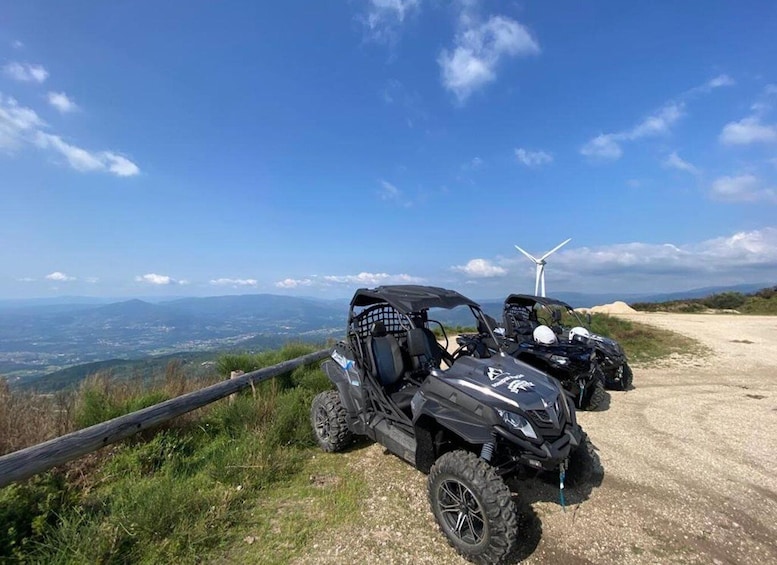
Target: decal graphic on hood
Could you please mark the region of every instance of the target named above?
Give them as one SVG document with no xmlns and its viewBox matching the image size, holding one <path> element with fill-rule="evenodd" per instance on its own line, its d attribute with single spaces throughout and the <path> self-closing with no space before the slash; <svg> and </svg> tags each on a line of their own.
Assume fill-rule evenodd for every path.
<svg viewBox="0 0 777 565">
<path fill-rule="evenodd" d="M 508 389 L 509 390 L 514 393 L 521 391 L 528 391 L 534 387 L 534 383 L 526 380 L 524 380 L 524 374 L 515 375 L 508 373 L 501 368 L 489 366 L 491 367 L 487 367 L 486 374 L 489 379 L 492 383 L 492 387 L 497 388 L 506 384 Z"/>
</svg>

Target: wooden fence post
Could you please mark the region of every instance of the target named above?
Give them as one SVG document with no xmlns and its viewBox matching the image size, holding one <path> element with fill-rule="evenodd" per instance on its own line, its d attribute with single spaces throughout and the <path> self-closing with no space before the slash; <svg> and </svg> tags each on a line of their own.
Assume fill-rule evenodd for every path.
<svg viewBox="0 0 777 565">
<path fill-rule="evenodd" d="M 236 370 L 238 371 L 231 371 L 230 376 L 230 380 L 234 379 L 244 374 L 244 371 L 240 370 Z M 237 398 L 237 393 L 234 393 L 229 396 L 229 403 L 230 405 L 234 403 L 236 398 Z"/>
</svg>

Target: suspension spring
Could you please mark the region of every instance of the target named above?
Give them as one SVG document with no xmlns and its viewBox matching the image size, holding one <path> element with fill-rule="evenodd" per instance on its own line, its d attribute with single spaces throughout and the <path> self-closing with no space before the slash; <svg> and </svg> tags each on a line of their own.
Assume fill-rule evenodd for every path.
<svg viewBox="0 0 777 565">
<path fill-rule="evenodd" d="M 481 451 L 480 458 L 487 462 L 490 462 L 494 452 L 495 446 L 493 442 L 483 444 Z"/>
</svg>

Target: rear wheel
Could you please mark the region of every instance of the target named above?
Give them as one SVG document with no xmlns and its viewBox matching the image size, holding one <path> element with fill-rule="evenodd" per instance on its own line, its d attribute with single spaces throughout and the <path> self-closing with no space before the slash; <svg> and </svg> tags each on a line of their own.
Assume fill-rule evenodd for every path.
<svg viewBox="0 0 777 565">
<path fill-rule="evenodd" d="M 516 550 L 518 542 L 517 514 L 509 488 L 490 465 L 470 452 L 454 451 L 445 454 L 439 458 L 430 471 L 428 482 L 428 497 L 435 519 L 451 545 L 464 557 L 478 564 L 503 564 Z"/>
<path fill-rule="evenodd" d="M 316 439 L 320 447 L 326 452 L 334 452 L 341 451 L 352 442 L 353 436 L 347 425 L 347 412 L 343 406 L 338 391 L 326 391 L 319 394 L 313 399 L 311 407 L 311 422 Z"/>
</svg>

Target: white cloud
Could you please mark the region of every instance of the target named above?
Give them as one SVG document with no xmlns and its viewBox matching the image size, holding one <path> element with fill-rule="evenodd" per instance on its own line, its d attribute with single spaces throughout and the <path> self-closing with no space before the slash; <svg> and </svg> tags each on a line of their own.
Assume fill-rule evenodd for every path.
<svg viewBox="0 0 777 565">
<path fill-rule="evenodd" d="M 719 136 L 719 141 L 724 144 L 729 145 L 740 145 L 756 143 L 765 143 L 777 141 L 777 125 L 771 125 L 761 124 L 759 116 L 754 115 L 745 118 L 737 122 L 731 122 L 725 125 Z"/>
<path fill-rule="evenodd" d="M 16 279 L 18 282 L 35 282 L 36 280 L 35 278 L 27 277 L 24 277 Z"/>
<path fill-rule="evenodd" d="M 0 150 L 12 151 L 26 144 L 57 153 L 63 156 L 73 169 L 83 172 L 108 172 L 121 177 L 138 175 L 140 171 L 137 165 L 127 158 L 112 151 L 104 151 L 92 152 L 64 141 L 60 136 L 46 131 L 46 124 L 33 109 L 18 105 L 16 100 L 0 93 Z"/>
<path fill-rule="evenodd" d="M 121 177 L 134 176 L 140 173 L 140 171 L 137 165 L 125 157 L 109 151 L 103 151 L 98 154 L 104 165 L 109 172 Z"/>
<path fill-rule="evenodd" d="M 88 277 L 84 278 L 84 281 L 90 284 L 94 284 L 98 283 L 100 279 L 97 277 Z"/>
<path fill-rule="evenodd" d="M 324 281 L 331 283 L 372 285 L 391 284 L 408 284 L 424 282 L 424 279 L 406 274 L 398 274 L 376 273 L 362 272 L 356 275 L 329 275 L 322 277 Z"/>
<path fill-rule="evenodd" d="M 593 159 L 608 161 L 615 161 L 623 155 L 622 143 L 632 142 L 647 138 L 670 134 L 672 128 L 685 114 L 686 102 L 702 94 L 706 94 L 717 88 L 734 85 L 733 79 L 727 75 L 722 74 L 681 94 L 676 100 L 670 101 L 630 129 L 600 134 L 592 138 L 581 147 L 580 152 L 583 156 Z"/>
<path fill-rule="evenodd" d="M 313 282 L 310 278 L 301 279 L 297 279 L 287 278 L 276 282 L 275 285 L 277 287 L 286 289 L 311 286 Z"/>
<path fill-rule="evenodd" d="M 460 16 L 452 50 L 444 49 L 440 52 L 437 61 L 440 67 L 443 86 L 454 94 L 462 105 L 473 92 L 496 80 L 497 67 L 504 58 L 538 54 L 540 50 L 539 44 L 531 35 L 526 27 L 514 20 L 503 16 L 491 16 L 486 22 L 480 22 L 479 18 L 465 7 Z"/>
<path fill-rule="evenodd" d="M 626 135 L 626 139 L 631 140 L 637 140 L 646 137 L 661 135 L 668 133 L 670 129 L 683 115 L 684 104 L 672 102 L 662 108 L 656 113 L 647 117 L 630 131 Z"/>
<path fill-rule="evenodd" d="M 618 140 L 619 136 L 616 134 L 600 134 L 586 143 L 580 150 L 580 153 L 586 157 L 607 160 L 616 160 L 620 158 L 623 152 Z"/>
<path fill-rule="evenodd" d="M 587 142 L 580 150 L 581 155 L 591 158 L 605 160 L 618 160 L 622 155 L 623 151 L 621 146 L 622 142 L 636 141 L 644 138 L 664 135 L 670 132 L 671 128 L 684 114 L 684 103 L 670 102 L 654 113 L 645 118 L 631 129 L 623 131 L 598 135 Z"/>
<path fill-rule="evenodd" d="M 658 289 L 671 286 L 682 289 L 720 284 L 753 281 L 759 282 L 773 279 L 777 271 L 777 228 L 772 227 L 761 230 L 741 232 L 696 243 L 680 244 L 665 243 L 661 244 L 636 242 L 610 245 L 592 248 L 579 247 L 558 255 L 548 266 L 548 275 L 558 280 L 575 280 L 577 289 L 582 291 L 587 287 L 594 291 L 601 290 L 604 280 L 624 292 L 654 292 Z"/>
<path fill-rule="evenodd" d="M 133 176 L 139 174 L 139 167 L 126 158 L 109 151 L 92 152 L 65 142 L 57 135 L 42 132 L 38 132 L 34 143 L 41 148 L 54 150 L 64 156 L 71 167 L 77 171 L 86 172 L 98 171 L 103 172 L 110 172 L 118 176 Z"/>
<path fill-rule="evenodd" d="M 507 275 L 507 271 L 505 268 L 495 265 L 486 259 L 477 258 L 469 261 L 465 265 L 451 267 L 455 271 L 462 272 L 471 277 L 480 278 L 487 278 Z"/>
<path fill-rule="evenodd" d="M 41 148 L 50 148 L 58 152 L 66 158 L 71 167 L 79 171 L 94 171 L 104 169 L 104 164 L 96 155 L 76 146 L 71 145 L 63 141 L 59 136 L 42 132 L 38 132 L 36 139 L 36 145 Z"/>
<path fill-rule="evenodd" d="M 699 169 L 690 163 L 681 158 L 676 151 L 670 154 L 663 162 L 663 166 L 667 168 L 671 168 L 696 175 L 700 174 Z"/>
<path fill-rule="evenodd" d="M 706 85 L 709 89 L 712 89 L 727 86 L 732 86 L 736 83 L 732 78 L 725 74 L 721 74 L 707 82 Z"/>
<path fill-rule="evenodd" d="M 11 150 L 15 149 L 27 141 L 37 128 L 43 127 L 45 125 L 34 110 L 19 105 L 15 99 L 10 97 L 6 97 L 0 92 L 0 149 Z"/>
<path fill-rule="evenodd" d="M 53 281 L 62 282 L 66 282 L 75 281 L 76 279 L 75 277 L 69 276 L 61 272 L 57 271 L 49 274 L 45 276 L 45 279 Z"/>
<path fill-rule="evenodd" d="M 546 273 L 551 296 L 560 291 L 571 291 L 589 293 L 620 292 L 627 301 L 629 293 L 652 294 L 673 290 L 684 290 L 721 285 L 748 283 L 766 283 L 777 280 L 777 225 L 761 229 L 726 234 L 701 241 L 681 242 L 633 242 L 591 247 L 575 247 L 554 255 L 549 259 Z M 508 276 L 497 279 L 479 279 L 480 288 L 486 288 L 490 285 L 507 285 L 501 293 L 533 290 L 534 286 L 534 267 L 522 257 L 501 260 L 499 264 L 509 270 Z"/>
<path fill-rule="evenodd" d="M 552 155 L 543 151 L 532 151 L 521 148 L 515 149 L 516 159 L 523 164 L 529 167 L 539 166 L 550 163 L 554 160 Z"/>
<path fill-rule="evenodd" d="M 413 205 L 412 201 L 406 198 L 403 192 L 393 184 L 385 180 L 380 180 L 380 189 L 378 194 L 381 200 L 393 202 L 407 208 Z"/>
<path fill-rule="evenodd" d="M 389 182 L 384 180 L 380 180 L 381 190 L 380 195 L 382 200 L 394 200 L 400 197 L 401 192 L 396 186 Z"/>
<path fill-rule="evenodd" d="M 24 43 L 18 40 L 15 40 L 11 42 L 11 47 L 14 49 L 18 50 L 23 48 L 24 47 Z"/>
<path fill-rule="evenodd" d="M 166 275 L 161 275 L 153 273 L 135 277 L 135 281 L 145 283 L 156 285 L 185 285 L 189 282 L 185 280 L 178 280 Z"/>
<path fill-rule="evenodd" d="M 43 66 L 16 62 L 10 62 L 3 67 L 3 71 L 6 75 L 14 80 L 21 82 L 29 82 L 42 83 L 48 78 L 49 74 L 47 70 Z"/>
<path fill-rule="evenodd" d="M 777 191 L 773 188 L 769 188 L 764 186 L 761 180 L 752 174 L 743 174 L 736 176 L 724 176 L 713 181 L 711 188 L 711 193 L 714 198 L 725 201 L 734 202 L 749 202 L 764 201 L 777 203 Z"/>
<path fill-rule="evenodd" d="M 405 20 L 420 9 L 420 0 L 369 0 L 366 14 L 357 18 L 361 21 L 366 39 L 377 43 L 394 44 L 398 38 Z"/>
<path fill-rule="evenodd" d="M 71 99 L 63 92 L 56 92 L 50 91 L 47 96 L 49 104 L 55 108 L 61 113 L 68 113 L 73 112 L 79 109 L 75 102 Z"/>
<path fill-rule="evenodd" d="M 255 287 L 258 285 L 258 281 L 255 279 L 238 279 L 224 278 L 220 278 L 209 281 L 211 285 L 220 286 L 230 286 L 237 287 L 246 286 Z"/>
<path fill-rule="evenodd" d="M 606 275 L 620 272 L 639 277 L 649 273 L 658 277 L 668 275 L 701 274 L 712 271 L 730 271 L 733 275 L 740 267 L 764 267 L 777 268 L 777 228 L 769 227 L 761 230 L 746 231 L 689 244 L 670 244 L 629 243 L 591 248 L 583 247 L 573 249 L 559 255 L 549 267 L 549 272 L 571 272 L 583 275 Z M 709 280 L 708 284 L 716 281 Z"/>
</svg>

